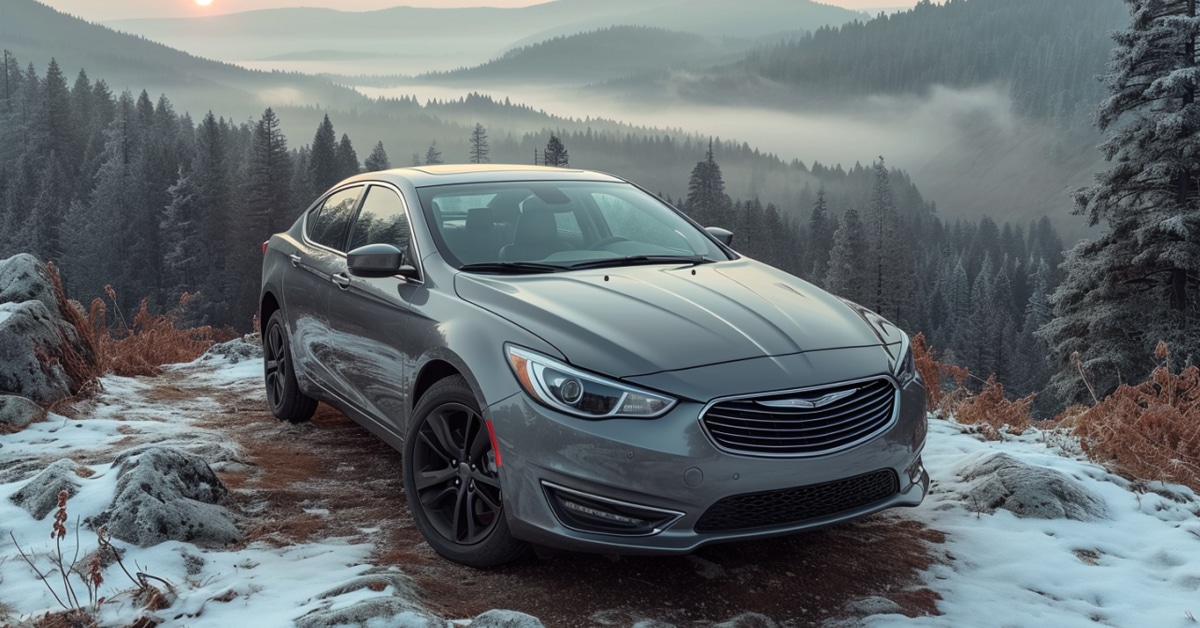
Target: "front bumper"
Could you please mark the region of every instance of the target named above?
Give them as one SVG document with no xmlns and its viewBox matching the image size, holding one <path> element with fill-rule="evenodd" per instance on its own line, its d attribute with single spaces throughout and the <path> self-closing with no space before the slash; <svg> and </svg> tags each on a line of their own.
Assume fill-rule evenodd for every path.
<svg viewBox="0 0 1200 628">
<path fill-rule="evenodd" d="M 654 420 L 621 419 L 590 422 L 554 412 L 519 394 L 488 407 L 503 460 L 501 475 L 508 524 L 514 536 L 537 545 L 579 551 L 631 554 L 686 554 L 705 544 L 784 535 L 852 519 L 892 507 L 919 505 L 928 490 L 929 478 L 920 459 L 926 432 L 923 385 L 915 380 L 899 391 L 895 421 L 878 435 L 853 447 L 826 455 L 794 458 L 769 458 L 718 450 L 700 424 L 704 403 L 681 401 L 669 414 Z"/>
</svg>

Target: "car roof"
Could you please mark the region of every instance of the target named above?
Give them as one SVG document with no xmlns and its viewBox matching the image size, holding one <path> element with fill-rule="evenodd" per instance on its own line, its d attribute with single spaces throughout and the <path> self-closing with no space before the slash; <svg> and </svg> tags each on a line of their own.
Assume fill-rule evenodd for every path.
<svg viewBox="0 0 1200 628">
<path fill-rule="evenodd" d="M 346 181 L 384 181 L 399 184 L 406 182 L 417 188 L 435 186 L 483 182 L 528 181 L 590 181 L 625 182 L 620 178 L 600 172 L 578 169 L 512 164 L 444 164 L 407 167 L 361 174 Z"/>
</svg>

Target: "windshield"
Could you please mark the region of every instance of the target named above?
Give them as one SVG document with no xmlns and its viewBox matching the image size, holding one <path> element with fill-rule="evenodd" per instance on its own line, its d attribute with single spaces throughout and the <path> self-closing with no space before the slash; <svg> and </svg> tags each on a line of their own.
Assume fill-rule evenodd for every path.
<svg viewBox="0 0 1200 628">
<path fill-rule="evenodd" d="M 455 267 L 472 272 L 504 273 L 545 272 L 583 268 L 662 263 L 701 263 L 731 259 L 709 235 L 662 201 L 627 183 L 538 181 L 465 184 L 422 188 L 418 192 L 427 221 L 444 258 Z"/>
</svg>

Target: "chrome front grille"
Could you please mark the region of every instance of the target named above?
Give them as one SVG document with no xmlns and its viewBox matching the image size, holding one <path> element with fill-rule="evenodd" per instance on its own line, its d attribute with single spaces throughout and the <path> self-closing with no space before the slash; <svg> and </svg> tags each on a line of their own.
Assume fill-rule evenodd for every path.
<svg viewBox="0 0 1200 628">
<path fill-rule="evenodd" d="M 895 415 L 898 391 L 890 379 L 881 378 L 789 393 L 722 401 L 714 404 L 702 416 L 702 425 L 716 444 L 729 451 L 758 455 L 787 456 L 808 456 L 824 454 L 847 448 L 876 436 L 892 424 Z"/>
</svg>

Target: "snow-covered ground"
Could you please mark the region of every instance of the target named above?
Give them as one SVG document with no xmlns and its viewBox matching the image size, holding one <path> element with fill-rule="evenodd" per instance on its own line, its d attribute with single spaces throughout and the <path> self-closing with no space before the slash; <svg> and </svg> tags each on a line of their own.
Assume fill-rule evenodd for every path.
<svg viewBox="0 0 1200 628">
<path fill-rule="evenodd" d="M 869 626 L 1195 626 L 1200 612 L 1200 499 L 1183 487 L 1154 483 L 1136 486 L 1082 459 L 1069 437 L 1037 431 L 1001 442 L 987 442 L 952 422 L 932 419 L 925 459 L 936 489 L 921 507 L 901 512 L 947 534 L 945 544 L 931 549 L 946 556 L 923 574 L 926 586 L 941 595 L 940 616 L 911 619 L 900 615 L 873 615 L 864 621 Z M 403 573 L 378 571 L 368 561 L 372 545 L 330 539 L 281 548 L 257 543 L 235 551 L 202 549 L 187 543 L 169 542 L 145 549 L 113 542 L 125 550 L 124 565 L 170 582 L 177 599 L 157 615 L 165 626 L 289 626 L 315 611 L 338 611 L 375 598 L 388 613 L 370 626 L 425 626 L 469 623 L 436 618 L 420 609 Z M 152 403 L 145 397 L 155 380 L 108 377 L 104 382 L 106 391 L 89 418 L 74 421 L 57 415 L 0 441 L 0 625 L 61 608 L 18 553 L 13 538 L 46 572 L 50 567 L 52 515 L 38 521 L 9 499 L 29 480 L 18 468 L 33 456 L 47 461 L 87 451 L 92 476 L 78 479 L 82 489 L 68 503 L 70 534 L 63 542 L 69 560 L 74 555 L 76 522 L 105 510 L 114 493 L 117 473 L 109 458 L 134 434 L 155 436 L 154 440 L 222 439 L 221 434 L 198 429 L 190 423 L 218 402 L 208 399 Z M 1060 471 L 1100 496 L 1109 514 L 1097 521 L 1022 519 L 1002 509 L 990 514 L 961 496 L 967 483 L 956 475 L 956 468 L 998 451 L 1023 462 Z M 132 584 L 115 564 L 106 568 L 100 594 L 108 598 L 100 615 L 103 625 L 126 625 L 143 612 L 131 598 Z M 250 360 L 234 364 L 212 359 L 178 367 L 191 377 L 208 378 L 215 388 L 258 386 L 262 361 Z M 83 554 L 95 548 L 95 533 L 81 526 L 77 537 Z M 62 578 L 56 575 L 47 581 L 62 595 Z"/>
</svg>

